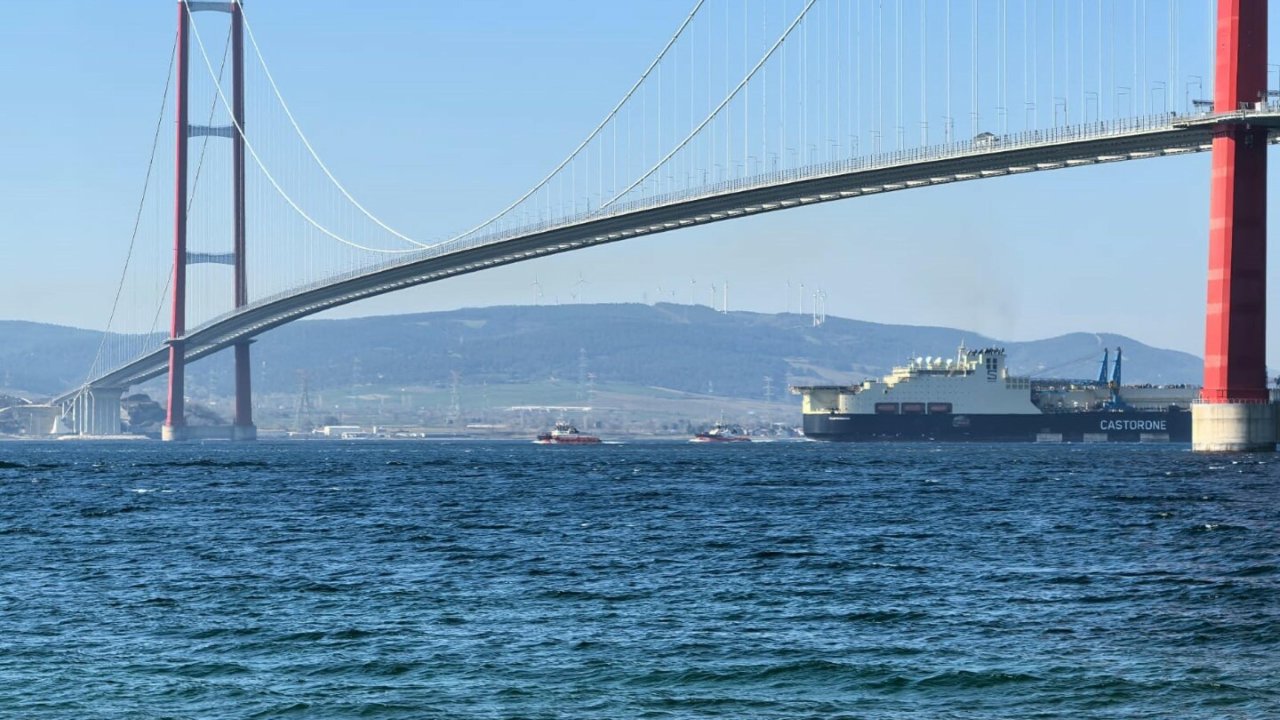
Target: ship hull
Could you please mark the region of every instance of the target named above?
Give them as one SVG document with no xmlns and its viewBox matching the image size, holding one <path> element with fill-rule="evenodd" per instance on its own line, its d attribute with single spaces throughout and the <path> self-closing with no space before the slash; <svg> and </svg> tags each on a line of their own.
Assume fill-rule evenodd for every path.
<svg viewBox="0 0 1280 720">
<path fill-rule="evenodd" d="M 967 414 L 887 415 L 865 414 L 804 414 L 803 426 L 806 437 L 831 441 L 944 441 L 977 442 L 1170 442 L 1189 443 L 1191 439 L 1191 413 L 1180 410 L 1170 410 L 1165 412 L 1109 411 L 1032 414 Z"/>
<path fill-rule="evenodd" d="M 549 445 L 587 445 L 602 444 L 599 438 L 591 436 L 578 436 L 569 438 L 543 437 L 539 437 L 535 439 L 534 444 Z"/>
</svg>

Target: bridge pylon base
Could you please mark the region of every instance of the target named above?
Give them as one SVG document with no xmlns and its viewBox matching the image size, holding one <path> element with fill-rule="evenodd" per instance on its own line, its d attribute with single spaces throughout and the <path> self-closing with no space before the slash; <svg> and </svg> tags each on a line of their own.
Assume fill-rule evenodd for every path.
<svg viewBox="0 0 1280 720">
<path fill-rule="evenodd" d="M 1196 452 L 1275 452 L 1278 439 L 1277 433 L 1280 428 L 1277 419 L 1280 415 L 1280 406 L 1275 403 L 1202 403 L 1192 405 L 1192 449 Z"/>
<path fill-rule="evenodd" d="M 257 426 L 209 425 L 186 425 L 178 427 L 163 425 L 162 430 L 162 441 L 206 440 L 237 441 L 252 441 L 257 439 Z"/>
</svg>

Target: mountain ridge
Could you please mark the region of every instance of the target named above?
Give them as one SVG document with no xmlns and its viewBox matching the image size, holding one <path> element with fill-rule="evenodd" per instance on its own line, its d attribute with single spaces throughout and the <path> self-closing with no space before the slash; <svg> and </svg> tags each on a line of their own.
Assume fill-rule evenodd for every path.
<svg viewBox="0 0 1280 720">
<path fill-rule="evenodd" d="M 346 319 L 312 319 L 280 327 L 254 343 L 254 388 L 261 392 L 294 392 L 302 370 L 314 390 L 370 385 L 448 385 L 456 374 L 462 385 L 525 383 L 553 378 L 571 382 L 625 383 L 695 393 L 759 399 L 767 376 L 779 396 L 787 384 L 846 384 L 882 374 L 913 356 L 951 356 L 962 341 L 968 347 L 1006 347 L 1010 370 L 1020 375 L 1096 379 L 1103 348 L 1124 347 L 1124 381 L 1141 384 L 1199 384 L 1203 361 L 1185 352 L 1156 348 L 1119 334 L 1079 332 L 1032 341 L 1002 341 L 967 330 L 937 326 L 892 325 L 831 316 L 815 327 L 810 315 L 717 311 L 705 306 L 659 303 L 492 307 Z M 0 385 L 46 396 L 81 383 L 101 336 L 99 332 L 23 321 L 0 321 Z M 229 394 L 233 375 L 229 352 L 192 364 L 188 383 Z"/>
</svg>

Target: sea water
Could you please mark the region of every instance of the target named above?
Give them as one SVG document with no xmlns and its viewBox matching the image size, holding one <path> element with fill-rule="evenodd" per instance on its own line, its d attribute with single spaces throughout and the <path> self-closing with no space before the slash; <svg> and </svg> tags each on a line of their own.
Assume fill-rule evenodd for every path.
<svg viewBox="0 0 1280 720">
<path fill-rule="evenodd" d="M 1280 716 L 1280 457 L 1195 455 L 1184 446 L 1090 446 L 767 443 L 698 446 L 680 442 L 546 448 L 526 443 L 314 442 L 252 444 L 0 443 L 0 718 L 38 718 L 1255 718 Z"/>
</svg>

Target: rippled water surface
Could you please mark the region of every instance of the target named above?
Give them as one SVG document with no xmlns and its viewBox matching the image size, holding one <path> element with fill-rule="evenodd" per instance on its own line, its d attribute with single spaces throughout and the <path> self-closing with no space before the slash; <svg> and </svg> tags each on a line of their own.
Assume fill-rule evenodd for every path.
<svg viewBox="0 0 1280 720">
<path fill-rule="evenodd" d="M 247 445 L 0 443 L 0 717 L 249 718 L 679 718 L 1280 717 L 1280 457 L 1198 457 L 1181 447 L 845 445 L 782 443 L 725 446 L 643 443 L 572 448 L 492 443 L 262 443 Z"/>
</svg>

